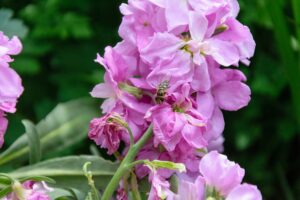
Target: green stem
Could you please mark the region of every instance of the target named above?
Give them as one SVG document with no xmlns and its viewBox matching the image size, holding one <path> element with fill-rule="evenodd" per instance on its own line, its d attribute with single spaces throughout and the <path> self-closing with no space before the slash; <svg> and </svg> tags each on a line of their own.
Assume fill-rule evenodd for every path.
<svg viewBox="0 0 300 200">
<path fill-rule="evenodd" d="M 132 166 L 131 164 L 134 160 L 136 156 L 139 151 L 152 136 L 152 132 L 153 128 L 152 125 L 150 125 L 147 130 L 139 141 L 135 144 L 131 146 L 126 156 L 122 162 L 120 166 L 106 188 L 101 199 L 102 200 L 110 200 L 110 199 L 113 195 L 113 194 L 117 187 L 121 179 L 128 170 L 130 170 Z"/>
<path fill-rule="evenodd" d="M 141 200 L 141 198 L 138 188 L 137 178 L 135 174 L 133 173 L 131 173 L 131 186 L 133 198 L 133 200 Z"/>
<path fill-rule="evenodd" d="M 129 134 L 130 138 L 130 146 L 133 146 L 134 144 L 134 137 L 131 129 L 127 126 L 126 128 Z"/>
</svg>

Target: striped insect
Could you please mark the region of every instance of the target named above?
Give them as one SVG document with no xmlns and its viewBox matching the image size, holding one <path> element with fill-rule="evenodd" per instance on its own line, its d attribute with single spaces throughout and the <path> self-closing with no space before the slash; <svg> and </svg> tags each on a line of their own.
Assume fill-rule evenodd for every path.
<svg viewBox="0 0 300 200">
<path fill-rule="evenodd" d="M 162 81 L 164 82 L 160 83 L 157 89 L 155 100 L 157 104 L 160 104 L 164 102 L 166 94 L 167 94 L 167 91 L 169 87 L 169 81 Z"/>
</svg>

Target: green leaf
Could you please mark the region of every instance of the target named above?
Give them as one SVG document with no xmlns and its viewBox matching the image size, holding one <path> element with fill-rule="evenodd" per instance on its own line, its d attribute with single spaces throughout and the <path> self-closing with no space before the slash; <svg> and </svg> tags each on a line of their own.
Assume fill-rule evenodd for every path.
<svg viewBox="0 0 300 200">
<path fill-rule="evenodd" d="M 267 9 L 272 19 L 275 28 L 274 33 L 276 41 L 278 48 L 278 53 L 280 53 L 281 58 L 287 77 L 289 81 L 291 91 L 293 99 L 295 116 L 298 121 L 300 126 L 300 92 L 299 94 L 300 88 L 300 80 L 299 78 L 300 74 L 300 70 L 299 63 L 292 47 L 291 40 L 291 36 L 285 14 L 284 15 L 283 7 L 278 0 L 274 1 L 275 0 L 267 0 Z"/>
<path fill-rule="evenodd" d="M 9 9 L 3 9 L 5 8 L 1 9 L 0 10 L 0 30 L 4 32 L 7 36 L 11 37 L 15 35 L 16 35 L 22 38 L 26 36 L 28 31 L 27 27 L 24 25 L 22 21 L 15 19 L 11 19 L 11 18 L 13 15 L 13 11 Z"/>
<path fill-rule="evenodd" d="M 7 195 L 7 194 L 11 193 L 12 189 L 12 186 L 11 185 L 6 187 L 0 191 L 0 199 L 1 199 Z"/>
<path fill-rule="evenodd" d="M 34 125 L 33 123 L 27 120 L 23 120 L 22 123 L 24 124 L 26 132 L 28 138 L 29 152 L 29 158 L 30 164 L 34 164 L 40 161 L 41 159 L 41 151 L 40 138 L 35 126 Z"/>
<path fill-rule="evenodd" d="M 19 181 L 23 183 L 23 182 L 31 180 L 32 181 L 39 182 L 43 181 L 49 183 L 55 184 L 55 180 L 52 179 L 44 176 L 27 176 L 29 177 L 20 178 Z"/>
<path fill-rule="evenodd" d="M 55 187 L 66 188 L 64 187 L 74 188 L 85 192 L 89 191 L 89 185 L 87 184 L 85 175 L 82 169 L 82 167 L 85 163 L 90 162 L 92 163 L 89 169 L 93 175 L 93 177 L 95 184 L 98 189 L 104 189 L 115 172 L 119 165 L 119 163 L 115 163 L 108 161 L 96 156 L 68 156 L 70 157 L 57 158 L 46 161 L 33 165 L 24 167 L 10 173 L 8 174 L 14 178 L 21 178 L 29 176 L 44 176 L 52 178 L 56 181 Z"/>
<path fill-rule="evenodd" d="M 43 120 L 36 125 L 36 129 L 39 135 L 41 144 L 42 154 L 47 157 L 56 153 L 64 151 L 65 149 L 73 146 L 78 143 L 87 138 L 88 125 L 90 120 L 95 116 L 99 115 L 97 111 L 97 106 L 93 100 L 89 99 L 81 99 L 61 104 L 60 104 Z M 29 151 L 28 140 L 27 136 L 24 135 L 19 138 L 4 152 L 0 156 L 0 166 L 6 164 L 19 165 L 23 163 L 28 160 Z"/>
</svg>

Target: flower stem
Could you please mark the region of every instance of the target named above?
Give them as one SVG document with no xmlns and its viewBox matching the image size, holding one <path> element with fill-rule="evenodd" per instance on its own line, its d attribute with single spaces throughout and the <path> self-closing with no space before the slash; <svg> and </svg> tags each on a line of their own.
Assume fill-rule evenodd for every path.
<svg viewBox="0 0 300 200">
<path fill-rule="evenodd" d="M 120 166 L 117 170 L 115 174 L 110 181 L 104 192 L 102 197 L 101 200 L 110 200 L 119 183 L 121 179 L 128 170 L 130 170 L 133 165 L 131 165 L 140 149 L 144 146 L 147 141 L 151 138 L 153 129 L 152 125 L 150 125 L 147 130 L 141 138 L 137 143 L 131 146 L 126 156 L 122 162 L 121 162 Z"/>
</svg>

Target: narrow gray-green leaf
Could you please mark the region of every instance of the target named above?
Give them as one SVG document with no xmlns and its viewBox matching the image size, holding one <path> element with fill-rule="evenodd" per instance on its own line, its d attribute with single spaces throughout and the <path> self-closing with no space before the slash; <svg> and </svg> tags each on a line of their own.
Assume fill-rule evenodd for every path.
<svg viewBox="0 0 300 200">
<path fill-rule="evenodd" d="M 52 179 L 48 177 L 42 176 L 27 176 L 29 177 L 25 177 L 18 180 L 23 183 L 23 182 L 31 180 L 30 181 L 40 182 L 43 181 L 49 183 L 55 184 L 55 181 Z"/>
<path fill-rule="evenodd" d="M 41 151 L 40 138 L 35 126 L 32 122 L 27 120 L 23 120 L 22 122 L 25 127 L 26 133 L 28 138 L 29 152 L 29 158 L 30 164 L 34 164 L 40 161 L 41 159 Z"/>
<path fill-rule="evenodd" d="M 88 99 L 80 99 L 58 105 L 47 117 L 36 125 L 36 129 L 38 133 L 40 138 L 42 154 L 44 157 L 48 157 L 56 153 L 64 151 L 67 148 L 73 147 L 76 144 L 78 144 L 85 139 L 87 139 L 87 134 L 89 121 L 94 117 L 99 115 L 97 105 L 94 100 Z M 0 169 L 2 165 L 9 164 L 16 166 L 19 166 L 28 160 L 29 150 L 28 139 L 25 133 L 24 135 L 19 138 L 4 152 L 0 156 Z"/>
<path fill-rule="evenodd" d="M 86 162 L 91 162 L 90 169 L 88 170 L 92 172 L 96 187 L 99 189 L 104 189 L 111 178 L 114 174 L 120 163 L 114 163 L 110 161 L 104 160 L 103 158 L 95 156 L 70 156 L 66 157 L 53 159 L 39 163 L 29 166 L 24 167 L 10 173 L 8 174 L 14 178 L 21 178 L 29 176 L 44 176 L 52 178 L 56 181 L 55 187 L 68 187 L 78 189 L 78 190 L 87 192 L 89 189 L 82 167 Z"/>
</svg>

